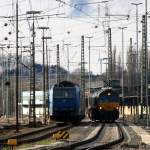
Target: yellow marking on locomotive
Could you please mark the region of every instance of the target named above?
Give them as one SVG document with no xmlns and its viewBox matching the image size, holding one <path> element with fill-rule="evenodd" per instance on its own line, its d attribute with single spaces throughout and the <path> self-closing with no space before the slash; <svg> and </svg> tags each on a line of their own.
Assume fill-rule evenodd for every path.
<svg viewBox="0 0 150 150">
<path fill-rule="evenodd" d="M 120 108 L 119 107 L 119 103 L 115 102 L 108 102 L 110 103 L 106 102 L 105 103 L 101 103 L 99 104 L 99 108 L 106 110 L 112 110 Z"/>
</svg>

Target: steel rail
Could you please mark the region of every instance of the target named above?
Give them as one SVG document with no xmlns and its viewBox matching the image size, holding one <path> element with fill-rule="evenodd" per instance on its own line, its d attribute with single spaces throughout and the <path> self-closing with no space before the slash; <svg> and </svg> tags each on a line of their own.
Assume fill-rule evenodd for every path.
<svg viewBox="0 0 150 150">
<path fill-rule="evenodd" d="M 124 140 L 124 134 L 123 130 L 119 124 L 117 122 L 116 124 L 118 128 L 119 138 L 110 142 L 108 142 L 104 144 L 99 144 L 99 143 L 93 146 L 85 146 L 84 148 L 84 145 L 89 144 L 96 140 L 97 140 L 98 136 L 99 137 L 103 130 L 105 126 L 105 124 L 102 125 L 102 126 L 95 136 L 87 140 L 85 140 L 74 143 L 62 146 L 53 148 L 50 150 L 70 150 L 74 149 L 79 150 L 93 150 L 106 149 L 116 145 L 123 142 Z"/>
<path fill-rule="evenodd" d="M 50 136 L 54 135 L 52 134 L 58 132 L 60 130 L 65 130 L 70 128 L 74 125 L 70 124 L 62 127 L 59 127 L 56 125 L 44 127 L 41 128 L 33 131 L 31 131 L 24 133 L 20 133 L 16 135 L 6 137 L 2 138 L 0 138 L 0 143 L 1 145 L 5 144 L 3 145 L 7 144 L 8 139 L 17 139 L 17 143 L 18 145 L 23 144 L 29 142 L 35 142 L 39 140 L 41 140 L 49 136 Z"/>
<path fill-rule="evenodd" d="M 119 138 L 110 142 L 103 144 L 102 145 L 98 144 L 95 146 L 87 148 L 87 150 L 93 150 L 106 149 L 119 144 L 120 142 L 121 144 L 124 140 L 124 132 L 120 125 L 118 125 L 120 124 L 116 122 L 117 128 L 118 126 Z"/>
<path fill-rule="evenodd" d="M 33 134 L 23 137 L 19 139 L 18 140 L 18 145 L 21 144 L 32 142 L 32 143 L 38 141 L 39 141 L 46 138 L 51 136 L 55 133 L 61 130 L 62 131 L 66 130 L 72 127 L 72 125 L 66 125 L 68 126 L 61 127 L 57 127 L 52 129 L 44 130 L 38 133 Z"/>
<path fill-rule="evenodd" d="M 65 145 L 57 147 L 51 148 L 51 150 L 70 150 L 75 149 L 81 146 L 85 146 L 84 145 L 92 142 L 96 140 L 102 132 L 105 126 L 105 124 L 102 124 L 101 128 L 100 128 L 96 134 L 92 137 L 88 139 L 76 142 L 73 142 L 70 144 Z"/>
</svg>

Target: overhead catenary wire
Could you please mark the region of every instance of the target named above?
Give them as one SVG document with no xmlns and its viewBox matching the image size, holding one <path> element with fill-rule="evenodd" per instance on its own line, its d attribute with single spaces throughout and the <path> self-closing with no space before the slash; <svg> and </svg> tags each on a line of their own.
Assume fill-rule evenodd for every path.
<svg viewBox="0 0 150 150">
<path fill-rule="evenodd" d="M 100 40 L 100 35 L 99 35 L 101 33 L 97 32 L 97 35 L 94 35 L 95 36 L 95 40 L 98 41 Z M 45 20 L 47 19 L 49 23 L 50 22 L 50 23 L 47 24 L 52 24 L 53 20 L 51 20 L 51 17 L 47 17 L 47 18 L 45 17 Z M 48 12 L 45 11 L 42 13 L 46 15 L 46 13 L 51 12 L 51 9 L 47 9 Z M 92 22 L 93 22 L 93 24 L 91 24 L 91 22 L 89 21 L 89 24 L 94 25 L 95 24 L 95 20 L 93 21 L 93 18 L 91 18 Z M 80 44 L 77 45 L 75 45 L 75 43 L 73 44 L 73 46 L 80 47 Z M 77 19 L 84 23 L 84 18 L 83 21 L 81 21 L 82 18 L 81 17 L 78 17 L 78 18 L 81 18 L 81 19 Z M 57 8 L 55 10 L 57 10 L 58 11 L 58 9 L 60 9 L 60 6 L 64 6 L 60 4 L 59 6 L 58 9 Z M 74 18 L 74 15 L 73 18 L 71 18 L 72 20 L 74 20 L 74 21 L 78 21 Z M 75 28 L 75 25 L 73 27 L 71 27 L 73 29 Z M 93 14 L 90 14 L 93 17 L 94 17 Z M 58 18 L 58 16 L 56 16 L 56 18 Z M 70 19 L 69 17 L 67 19 Z M 43 7 L 41 6 L 41 8 Z M 102 38 L 103 36 L 101 36 Z M 55 7 L 52 7 L 55 8 Z M 28 20 L 29 21 L 29 19 Z M 99 30 L 101 32 L 100 30 Z M 29 0 L 28 0 L 29 1 Z M 34 3 L 33 4 L 34 4 Z M 84 10 L 83 10 L 84 11 Z M 55 16 L 54 17 L 55 17 Z M 53 18 L 52 18 L 53 19 Z M 63 18 L 62 18 L 63 19 Z M 85 19 L 86 20 L 86 19 Z M 101 20 L 100 21 L 101 21 Z M 40 21 L 39 21 L 40 22 Z M 101 22 L 100 22 L 101 23 Z M 21 32 L 22 32 L 22 31 Z M 95 31 L 94 31 L 95 32 Z"/>
</svg>

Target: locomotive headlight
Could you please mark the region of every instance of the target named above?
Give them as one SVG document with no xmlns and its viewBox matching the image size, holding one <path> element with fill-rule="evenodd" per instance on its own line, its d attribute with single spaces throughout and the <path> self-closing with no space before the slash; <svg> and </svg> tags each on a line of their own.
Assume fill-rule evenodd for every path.
<svg viewBox="0 0 150 150">
<path fill-rule="evenodd" d="M 108 95 L 111 95 L 111 93 L 108 93 Z"/>
</svg>

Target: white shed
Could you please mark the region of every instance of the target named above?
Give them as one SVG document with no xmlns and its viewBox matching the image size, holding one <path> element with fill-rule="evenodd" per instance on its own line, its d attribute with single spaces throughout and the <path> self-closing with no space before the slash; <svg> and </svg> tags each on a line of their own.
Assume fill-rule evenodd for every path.
<svg viewBox="0 0 150 150">
<path fill-rule="evenodd" d="M 43 115 L 43 91 L 35 91 L 35 96 L 36 110 L 36 116 L 39 117 Z M 29 105 L 30 95 L 30 91 L 23 91 L 22 94 L 22 109 L 23 115 L 28 115 L 29 113 Z"/>
</svg>

